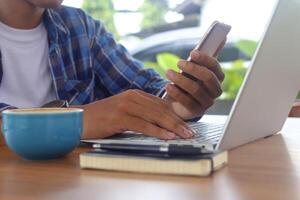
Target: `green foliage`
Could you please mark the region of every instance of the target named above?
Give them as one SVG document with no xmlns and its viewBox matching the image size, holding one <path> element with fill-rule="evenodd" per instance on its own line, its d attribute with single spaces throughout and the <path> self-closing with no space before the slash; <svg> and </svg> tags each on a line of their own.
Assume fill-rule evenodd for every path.
<svg viewBox="0 0 300 200">
<path fill-rule="evenodd" d="M 147 28 L 151 28 L 157 26 L 157 25 L 165 23 L 164 17 L 168 10 L 169 9 L 167 0 L 144 0 L 144 2 L 142 6 L 141 6 L 139 10 L 143 15 L 143 20 L 141 26 L 142 29 Z"/>
<path fill-rule="evenodd" d="M 237 60 L 232 62 L 232 64 L 230 68 L 223 69 L 223 70 L 225 74 L 225 79 L 222 86 L 224 91 L 221 97 L 219 98 L 223 99 L 227 99 L 231 100 L 235 99 L 238 92 L 244 79 L 247 69 L 245 65 L 245 61 L 243 60 Z M 237 42 L 236 42 L 235 46 L 248 57 L 251 58 L 253 57 L 257 47 L 257 42 L 249 40 L 241 40 Z"/>
<path fill-rule="evenodd" d="M 224 92 L 220 98 L 223 99 L 227 99 L 231 100 L 235 99 L 236 96 L 243 81 L 246 71 L 246 69 L 244 65 L 244 61 L 242 60 L 237 60 L 233 62 L 231 67 L 223 69 L 223 70 L 225 74 L 225 78 L 223 83 L 222 86 Z"/>
<path fill-rule="evenodd" d="M 119 39 L 119 35 L 116 28 L 114 20 L 114 15 L 116 12 L 113 5 L 113 0 L 84 0 L 82 5 L 82 9 L 88 14 L 94 18 L 102 21 L 109 32 L 113 33 L 116 38 Z M 144 2 L 139 9 L 139 13 L 140 11 L 143 15 L 143 20 L 141 24 L 141 28 L 151 28 L 161 24 L 165 23 L 164 19 L 165 15 L 169 9 L 167 0 L 144 0 Z M 124 23 L 130 23 L 129 21 Z"/>
<path fill-rule="evenodd" d="M 109 32 L 113 33 L 116 38 L 120 37 L 119 36 L 115 26 L 114 19 L 115 10 L 114 9 L 112 0 L 84 0 L 82 5 L 82 9 L 88 14 L 94 18 L 102 21 Z"/>
<path fill-rule="evenodd" d="M 181 59 L 179 57 L 173 54 L 169 53 L 161 53 L 157 55 L 156 56 L 156 61 L 158 62 L 145 62 L 144 65 L 147 68 L 152 68 L 157 72 L 163 77 L 166 78 L 165 74 L 168 69 L 173 69 L 173 70 L 178 72 L 179 70 L 177 66 L 177 62 Z"/>
<path fill-rule="evenodd" d="M 156 56 L 157 61 L 159 65 L 160 66 L 161 66 L 164 71 L 167 71 L 169 69 L 173 69 L 175 71 L 179 71 L 178 66 L 177 68 L 177 64 L 180 59 L 179 57 L 173 54 L 169 53 L 161 53 Z"/>
<path fill-rule="evenodd" d="M 241 40 L 239 41 L 234 45 L 247 56 L 250 58 L 252 58 L 256 50 L 257 46 L 257 42 L 250 40 Z"/>
</svg>

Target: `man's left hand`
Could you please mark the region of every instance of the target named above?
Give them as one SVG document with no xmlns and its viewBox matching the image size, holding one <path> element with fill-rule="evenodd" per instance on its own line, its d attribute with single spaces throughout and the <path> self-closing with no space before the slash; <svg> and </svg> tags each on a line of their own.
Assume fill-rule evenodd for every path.
<svg viewBox="0 0 300 200">
<path fill-rule="evenodd" d="M 178 67 L 184 72 L 194 77 L 197 81 L 192 80 L 180 73 L 170 70 L 167 71 L 167 77 L 172 83 L 167 85 L 166 89 L 168 96 L 167 101 L 170 101 L 172 107 L 175 113 L 180 117 L 185 120 L 191 119 L 193 118 L 202 116 L 208 108 L 212 106 L 214 102 L 214 100 L 222 94 L 221 83 L 224 79 L 224 74 L 218 61 L 214 58 L 206 55 L 194 49 L 191 53 L 191 57 L 193 62 L 182 60 L 178 62 Z"/>
</svg>

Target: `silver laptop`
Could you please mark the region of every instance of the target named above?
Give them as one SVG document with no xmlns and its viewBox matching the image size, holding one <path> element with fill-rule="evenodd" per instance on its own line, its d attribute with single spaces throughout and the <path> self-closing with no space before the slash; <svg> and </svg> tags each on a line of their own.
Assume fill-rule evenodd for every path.
<svg viewBox="0 0 300 200">
<path fill-rule="evenodd" d="M 277 0 L 273 15 L 256 52 L 239 93 L 232 108 L 231 112 L 225 124 L 210 124 L 199 122 L 190 124 L 196 133 L 194 139 L 181 139 L 168 141 L 160 140 L 156 138 L 146 136 L 140 133 L 130 132 L 126 132 L 107 139 L 93 140 L 85 140 L 84 142 L 98 143 L 141 144 L 155 144 L 159 145 L 164 144 L 187 144 L 195 146 L 201 146 L 205 145 L 207 149 L 222 150 L 228 150 L 250 142 L 276 133 L 280 131 L 283 125 L 300 88 L 300 0 Z"/>
</svg>

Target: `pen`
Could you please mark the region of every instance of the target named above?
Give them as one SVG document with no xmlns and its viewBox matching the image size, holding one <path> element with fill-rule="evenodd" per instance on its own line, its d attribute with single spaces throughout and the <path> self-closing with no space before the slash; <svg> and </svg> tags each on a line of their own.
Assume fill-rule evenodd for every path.
<svg viewBox="0 0 300 200">
<path fill-rule="evenodd" d="M 171 144 L 157 145 L 152 145 L 142 144 L 144 145 L 136 144 L 124 144 L 112 143 L 108 143 L 106 144 L 95 144 L 94 143 L 93 148 L 97 149 L 115 151 L 133 153 L 148 153 L 163 154 L 167 154 L 171 156 L 174 155 L 174 156 L 187 155 L 200 155 L 204 154 L 213 153 L 213 150 L 210 148 L 206 148 L 205 144 L 200 146 L 186 145 Z"/>
</svg>

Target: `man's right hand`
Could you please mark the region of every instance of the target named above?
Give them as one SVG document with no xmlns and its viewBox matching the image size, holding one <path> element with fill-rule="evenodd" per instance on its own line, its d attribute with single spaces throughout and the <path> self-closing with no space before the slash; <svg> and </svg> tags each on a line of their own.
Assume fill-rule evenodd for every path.
<svg viewBox="0 0 300 200">
<path fill-rule="evenodd" d="M 138 90 L 129 90 L 120 94 L 89 104 L 83 106 L 84 112 L 84 132 L 82 138 L 86 139 L 103 138 L 111 136 L 117 133 L 121 133 L 125 131 L 132 131 L 144 133 L 145 135 L 157 137 L 158 138 L 167 140 L 176 138 L 176 136 L 187 139 L 193 137 L 193 133 L 188 127 L 186 123 L 174 113 L 169 105 L 163 99 Z"/>
</svg>

